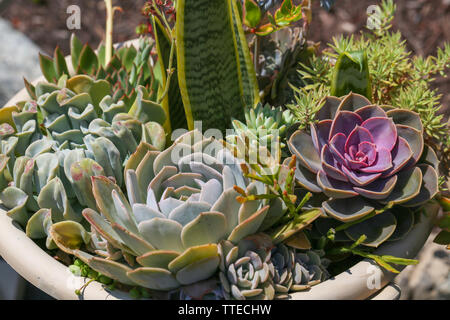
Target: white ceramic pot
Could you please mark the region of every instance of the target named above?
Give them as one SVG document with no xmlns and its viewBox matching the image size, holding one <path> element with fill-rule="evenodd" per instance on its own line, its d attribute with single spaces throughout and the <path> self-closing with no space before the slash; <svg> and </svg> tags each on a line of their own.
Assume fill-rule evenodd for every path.
<svg viewBox="0 0 450 320">
<path fill-rule="evenodd" d="M 85 299 L 89 300 L 120 299 L 130 299 L 129 295 L 120 291 L 108 292 L 99 282 L 93 282 L 83 291 L 82 296 L 77 296 L 74 290 L 79 288 L 86 279 L 73 276 L 68 268 L 50 256 L 33 242 L 0 208 L 0 254 L 15 271 L 28 281 L 51 296 L 57 299 Z M 293 300 L 331 299 L 398 299 L 400 295 L 400 289 L 391 283 L 396 275 L 381 268 L 369 260 L 363 260 L 335 277 L 313 287 L 310 290 L 291 294 Z M 383 254 L 406 258 L 414 258 L 423 246 L 430 233 L 439 210 L 439 205 L 431 204 L 426 207 L 427 216 L 422 219 L 405 238 L 400 241 L 385 243 L 376 250 L 374 254 Z M 29 99 L 25 89 L 17 93 L 5 106 L 15 105 L 17 102 Z M 35 83 L 44 79 L 43 78 L 33 81 Z M 134 40 L 133 45 L 138 44 Z"/>
</svg>

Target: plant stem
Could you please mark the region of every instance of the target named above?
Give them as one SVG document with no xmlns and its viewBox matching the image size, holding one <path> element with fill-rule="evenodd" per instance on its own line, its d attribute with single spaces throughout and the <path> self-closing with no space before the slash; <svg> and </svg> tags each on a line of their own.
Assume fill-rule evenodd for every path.
<svg viewBox="0 0 450 320">
<path fill-rule="evenodd" d="M 106 27 L 106 36 L 105 43 L 106 41 L 105 47 L 106 45 L 105 60 L 105 65 L 108 65 L 112 57 L 113 45 L 113 19 L 114 11 L 112 5 L 112 0 L 104 0 L 106 5 L 107 16 Z"/>
<path fill-rule="evenodd" d="M 175 40 L 172 36 L 171 39 L 171 47 L 169 59 L 169 65 L 167 71 L 167 75 L 165 87 L 164 91 L 160 98 L 158 99 L 157 103 L 160 104 L 168 93 L 170 87 L 170 83 L 174 70 L 172 70 L 174 56 L 175 46 Z"/>
<path fill-rule="evenodd" d="M 165 27 L 166 27 L 170 37 L 172 38 L 171 29 L 170 25 L 167 20 L 165 16 L 159 9 L 158 5 L 156 4 L 156 0 L 152 0 L 153 5 L 154 9 L 158 15 L 165 25 Z"/>
</svg>

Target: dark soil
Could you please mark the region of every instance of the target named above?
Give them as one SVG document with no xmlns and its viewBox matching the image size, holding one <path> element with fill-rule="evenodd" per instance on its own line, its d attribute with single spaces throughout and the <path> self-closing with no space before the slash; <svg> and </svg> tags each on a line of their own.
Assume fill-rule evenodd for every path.
<svg viewBox="0 0 450 320">
<path fill-rule="evenodd" d="M 11 3 L 0 15 L 10 21 L 13 26 L 24 33 L 40 46 L 43 52 L 51 53 L 58 44 L 67 55 L 69 51 L 69 39 L 72 31 L 67 29 L 66 21 L 69 16 L 66 12 L 68 5 L 77 4 L 81 10 L 81 30 L 76 31 L 77 36 L 84 42 L 88 42 L 95 48 L 102 39 L 104 32 L 105 10 L 104 0 L 10 0 Z M 412 52 L 421 55 L 436 54 L 436 47 L 442 47 L 445 41 L 450 41 L 450 0 L 396 0 L 397 12 L 394 22 L 394 27 L 402 32 Z M 335 36 L 341 34 L 358 34 L 365 26 L 367 22 L 367 15 L 366 11 L 369 5 L 376 4 L 381 1 L 369 0 L 337 0 L 331 13 L 319 8 L 319 1 L 315 0 L 314 5 L 313 23 L 310 28 L 310 39 L 321 42 L 323 47 Z M 123 12 L 116 13 L 114 41 L 119 42 L 135 37 L 135 27 L 144 20 L 139 10 L 146 0 L 116 0 L 114 4 L 123 8 Z M 445 108 L 450 109 L 450 78 L 439 78 L 435 85 L 443 95 L 442 102 Z"/>
</svg>

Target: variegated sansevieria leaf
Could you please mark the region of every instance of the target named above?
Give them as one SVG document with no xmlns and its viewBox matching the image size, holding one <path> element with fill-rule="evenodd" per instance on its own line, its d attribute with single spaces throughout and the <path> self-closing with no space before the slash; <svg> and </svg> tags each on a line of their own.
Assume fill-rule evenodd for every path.
<svg viewBox="0 0 450 320">
<path fill-rule="evenodd" d="M 260 101 L 259 94 L 259 90 L 257 82 L 256 74 L 249 50 L 244 31 L 243 31 L 241 18 L 236 0 L 231 1 L 232 8 L 233 26 L 235 34 L 239 61 L 240 73 L 245 106 L 255 106 Z"/>
<path fill-rule="evenodd" d="M 254 95 L 257 90 L 253 89 L 251 94 L 243 93 L 251 88 L 248 84 L 244 86 L 243 82 L 242 70 L 252 71 L 250 67 L 245 68 L 241 67 L 241 63 L 250 63 L 249 51 L 244 49 L 246 44 L 241 32 L 235 33 L 234 26 L 238 31 L 243 27 L 237 23 L 233 24 L 233 15 L 232 2 L 227 0 L 179 0 L 177 4 L 177 14 L 176 31 L 178 76 L 179 84 L 189 128 L 192 129 L 194 120 L 201 120 L 203 129 L 216 128 L 224 131 L 231 126 L 232 118 L 240 120 L 244 119 L 244 109 L 247 105 L 245 97 Z M 255 76 L 246 75 L 245 78 L 251 79 Z M 236 39 L 240 39 L 239 46 Z M 241 60 L 239 54 L 241 50 Z"/>
</svg>

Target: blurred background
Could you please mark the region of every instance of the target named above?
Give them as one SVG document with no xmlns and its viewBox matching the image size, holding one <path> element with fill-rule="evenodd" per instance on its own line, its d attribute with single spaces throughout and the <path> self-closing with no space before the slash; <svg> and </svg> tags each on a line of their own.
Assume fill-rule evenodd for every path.
<svg viewBox="0 0 450 320">
<path fill-rule="evenodd" d="M 4 105 L 13 95 L 23 87 L 23 77 L 32 80 L 40 75 L 37 52 L 52 54 L 55 47 L 59 46 L 65 54 L 69 54 L 69 41 L 71 33 L 75 32 L 82 42 L 89 42 L 94 48 L 103 40 L 105 19 L 105 5 L 103 0 L 0 0 L 0 106 Z M 395 0 L 397 10 L 394 22 L 394 28 L 401 31 L 412 53 L 419 55 L 434 55 L 438 47 L 443 47 L 444 42 L 450 42 L 450 0 Z M 408 266 L 396 280 L 402 289 L 402 299 L 450 299 L 450 256 L 443 247 L 432 243 L 433 234 L 418 258 L 422 261 L 418 266 Z M 341 34 L 358 34 L 367 24 L 367 7 L 380 2 L 373 0 L 336 0 L 333 8 L 329 11 L 320 8 L 319 0 L 314 0 L 313 5 L 313 21 L 310 28 L 309 40 L 320 42 L 323 49 L 331 41 L 332 37 Z M 145 20 L 140 11 L 146 0 L 114 0 L 113 4 L 119 6 L 124 10 L 115 15 L 114 34 L 114 41 L 119 42 L 131 39 L 136 37 L 135 28 Z M 22 279 L 0 258 L 0 299 L 49 299 L 51 298 Z M 434 86 L 442 96 L 442 113 L 450 114 L 450 78 L 440 77 L 435 81 Z M 66 23 L 69 16 L 66 9 L 72 5 L 77 5 L 81 11 L 81 30 L 69 30 Z"/>
</svg>

